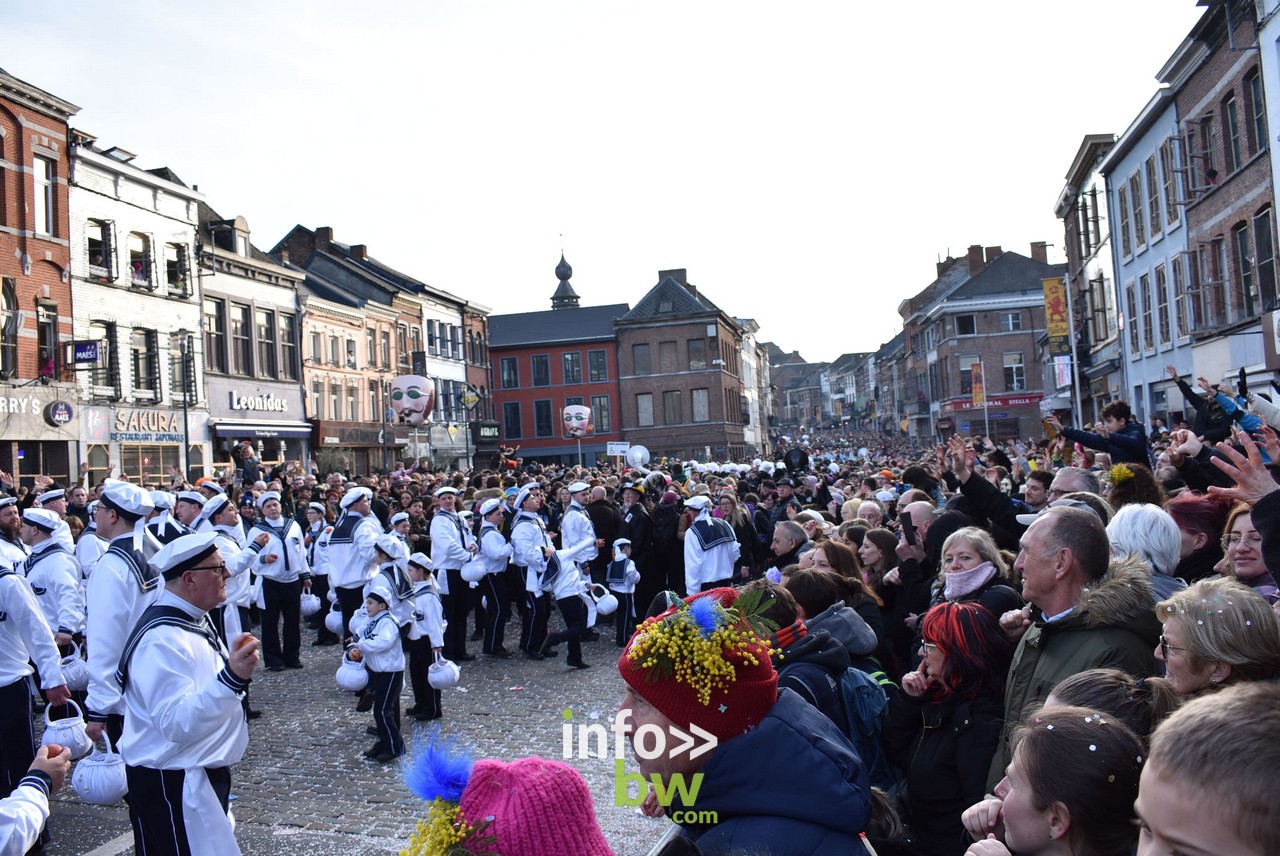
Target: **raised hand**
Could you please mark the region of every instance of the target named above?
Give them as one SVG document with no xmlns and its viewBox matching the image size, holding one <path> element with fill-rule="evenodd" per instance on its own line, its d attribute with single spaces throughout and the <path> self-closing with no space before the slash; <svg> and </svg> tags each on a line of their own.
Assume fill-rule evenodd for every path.
<svg viewBox="0 0 1280 856">
<path fill-rule="evenodd" d="M 1246 450 L 1243 455 L 1226 442 L 1219 443 L 1217 447 L 1227 460 L 1216 456 L 1212 459 L 1213 464 L 1236 481 L 1235 487 L 1227 488 L 1214 485 L 1209 487 L 1210 494 L 1225 497 L 1252 505 L 1267 495 L 1280 489 L 1263 462 L 1258 445 L 1244 432 L 1237 430 L 1233 432 L 1234 439 Z"/>
</svg>

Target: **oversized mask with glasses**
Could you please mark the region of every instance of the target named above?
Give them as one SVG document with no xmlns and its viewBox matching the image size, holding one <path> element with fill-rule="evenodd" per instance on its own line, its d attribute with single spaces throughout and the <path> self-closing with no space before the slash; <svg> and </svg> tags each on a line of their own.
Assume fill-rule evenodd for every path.
<svg viewBox="0 0 1280 856">
<path fill-rule="evenodd" d="M 391 380 L 390 407 L 400 421 L 416 426 L 422 425 L 430 419 L 434 401 L 434 385 L 430 378 L 419 375 L 402 375 Z"/>
</svg>

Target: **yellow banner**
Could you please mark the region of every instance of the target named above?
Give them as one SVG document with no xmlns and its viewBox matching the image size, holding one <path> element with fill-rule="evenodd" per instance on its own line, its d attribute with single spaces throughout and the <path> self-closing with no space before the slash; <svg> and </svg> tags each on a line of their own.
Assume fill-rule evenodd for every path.
<svg viewBox="0 0 1280 856">
<path fill-rule="evenodd" d="M 985 388 L 982 363 L 976 362 L 971 365 L 972 393 L 972 405 L 976 408 L 984 407 L 986 403 Z"/>
<path fill-rule="evenodd" d="M 1071 325 L 1068 313 L 1064 278 L 1046 278 L 1042 280 L 1044 295 L 1046 326 L 1050 356 L 1069 356 L 1071 352 Z"/>
</svg>

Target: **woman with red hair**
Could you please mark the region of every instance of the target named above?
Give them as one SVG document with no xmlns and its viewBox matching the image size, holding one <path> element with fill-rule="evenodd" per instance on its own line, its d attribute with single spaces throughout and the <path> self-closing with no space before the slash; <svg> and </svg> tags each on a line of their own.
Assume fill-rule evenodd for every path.
<svg viewBox="0 0 1280 856">
<path fill-rule="evenodd" d="M 902 806 L 903 816 L 914 834 L 920 852 L 947 856 L 963 854 L 966 844 L 961 815 L 966 808 L 984 797 L 986 770 L 1000 743 L 1003 725 L 1004 683 L 1014 645 L 1001 630 L 997 618 L 977 602 L 944 602 L 928 610 L 922 621 L 921 667 L 903 677 L 902 692 L 891 700 L 882 740 L 887 756 L 905 772 L 907 785 Z"/>
<path fill-rule="evenodd" d="M 1181 534 L 1180 560 L 1173 574 L 1190 585 L 1201 579 L 1217 576 L 1214 567 L 1223 559 L 1223 550 L 1220 544 L 1230 506 L 1217 498 L 1189 493 L 1182 493 L 1165 504 L 1165 509 L 1177 524 Z"/>
</svg>

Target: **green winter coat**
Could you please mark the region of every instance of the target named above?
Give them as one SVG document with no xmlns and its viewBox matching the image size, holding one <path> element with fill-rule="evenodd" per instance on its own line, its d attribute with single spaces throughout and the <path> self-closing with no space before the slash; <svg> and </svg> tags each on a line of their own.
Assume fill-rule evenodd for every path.
<svg viewBox="0 0 1280 856">
<path fill-rule="evenodd" d="M 1050 624 L 1038 616 L 1019 642 L 1007 678 L 1005 704 L 1006 736 L 993 760 L 988 783 L 989 791 L 1000 780 L 1011 758 L 1008 735 L 1022 721 L 1025 714 L 1043 702 L 1059 682 L 1075 674 L 1094 668 L 1118 668 L 1135 677 L 1152 676 L 1156 669 L 1154 650 L 1162 629 L 1154 613 L 1150 571 L 1138 562 L 1127 559 L 1114 561 L 1108 571 L 1097 583 L 1083 590 L 1079 602 L 1070 615 Z"/>
</svg>

